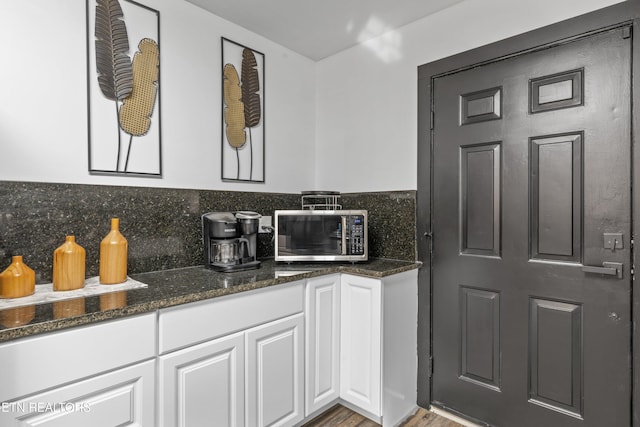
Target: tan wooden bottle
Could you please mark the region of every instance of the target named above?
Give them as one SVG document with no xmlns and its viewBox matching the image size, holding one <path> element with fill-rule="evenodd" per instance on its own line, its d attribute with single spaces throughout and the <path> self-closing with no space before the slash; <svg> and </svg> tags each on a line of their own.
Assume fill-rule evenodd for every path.
<svg viewBox="0 0 640 427">
<path fill-rule="evenodd" d="M 27 296 L 33 294 L 35 291 L 35 272 L 23 262 L 23 256 L 12 256 L 12 262 L 7 269 L 0 273 L 0 298 L 15 298 Z"/>
<path fill-rule="evenodd" d="M 54 251 L 53 264 L 53 287 L 54 291 L 65 291 L 83 288 L 85 279 L 85 249 L 75 242 L 75 236 L 66 236 L 65 244 L 63 244 Z"/>
<path fill-rule="evenodd" d="M 127 261 L 128 243 L 124 236 L 119 231 L 119 218 L 111 218 L 111 230 L 100 243 L 100 258 L 99 275 L 101 284 L 116 284 L 125 282 L 127 279 Z"/>
</svg>

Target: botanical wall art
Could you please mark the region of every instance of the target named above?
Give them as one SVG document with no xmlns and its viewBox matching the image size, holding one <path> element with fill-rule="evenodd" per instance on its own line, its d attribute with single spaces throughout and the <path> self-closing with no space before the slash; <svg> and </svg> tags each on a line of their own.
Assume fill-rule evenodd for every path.
<svg viewBox="0 0 640 427">
<path fill-rule="evenodd" d="M 265 103 L 264 86 L 264 54 L 222 37 L 222 62 L 223 68 L 222 85 L 223 93 L 222 112 L 222 179 L 233 181 L 265 182 L 265 163 L 264 148 L 265 144 L 264 107 Z"/>
<path fill-rule="evenodd" d="M 105 174 L 151 176 L 161 176 L 161 155 L 159 12 L 143 5 L 129 0 L 87 0 L 87 43 L 89 158 L 89 172 L 93 174 Z"/>
</svg>

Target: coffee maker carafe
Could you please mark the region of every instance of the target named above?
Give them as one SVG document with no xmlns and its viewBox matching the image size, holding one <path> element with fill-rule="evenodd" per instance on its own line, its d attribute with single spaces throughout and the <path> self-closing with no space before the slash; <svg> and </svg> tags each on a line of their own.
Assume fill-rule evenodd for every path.
<svg viewBox="0 0 640 427">
<path fill-rule="evenodd" d="M 205 266 L 217 271 L 225 272 L 238 271 L 259 268 L 260 264 L 256 256 L 258 226 L 261 215 L 255 212 L 243 211 L 236 212 L 213 212 L 202 215 L 202 223 Z"/>
</svg>

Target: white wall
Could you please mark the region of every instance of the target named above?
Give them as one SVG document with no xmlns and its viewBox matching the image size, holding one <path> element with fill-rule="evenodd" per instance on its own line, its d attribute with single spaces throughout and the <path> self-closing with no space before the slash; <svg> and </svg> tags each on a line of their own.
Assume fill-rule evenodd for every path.
<svg viewBox="0 0 640 427">
<path fill-rule="evenodd" d="M 160 12 L 161 89 L 163 179 L 89 175 L 87 148 L 87 73 L 85 0 L 1 0 L 0 5 L 0 145 L 0 180 L 30 181 L 271 192 L 296 192 L 313 187 L 314 163 L 312 156 L 315 133 L 315 62 L 218 17 L 183 0 L 136 0 Z M 220 181 L 221 105 L 221 35 L 265 54 L 266 170 L 265 184 L 231 183 Z"/>
<path fill-rule="evenodd" d="M 85 0 L 0 0 L 0 180 L 58 182 L 246 191 L 287 192 L 316 189 L 356 192 L 417 189 L 417 69 L 419 65 L 615 3 L 620 0 L 466 0 L 450 8 L 316 63 L 182 0 L 137 0 L 160 12 L 163 179 L 97 176 L 88 174 L 87 143 L 86 36 Z M 221 35 L 266 54 L 266 184 L 222 183 L 220 173 L 221 97 L 220 88 L 220 39 Z M 372 16 L 371 25 L 385 25 Z"/>
<path fill-rule="evenodd" d="M 356 192 L 417 189 L 417 66 L 613 4 L 620 0 L 467 0 L 448 9 L 318 62 L 316 93 L 317 100 L 316 141 L 316 189 Z M 385 25 L 372 16 L 371 25 Z"/>
</svg>

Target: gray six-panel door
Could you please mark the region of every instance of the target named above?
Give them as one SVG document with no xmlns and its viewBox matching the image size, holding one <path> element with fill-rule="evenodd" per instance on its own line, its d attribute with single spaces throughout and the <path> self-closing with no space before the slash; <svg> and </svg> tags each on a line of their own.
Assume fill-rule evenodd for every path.
<svg viewBox="0 0 640 427">
<path fill-rule="evenodd" d="M 540 50 L 439 77 L 433 80 L 432 283 L 433 404 L 495 426 L 630 426 L 631 367 L 631 265 L 630 40 L 628 27 L 621 27 Z"/>
</svg>

